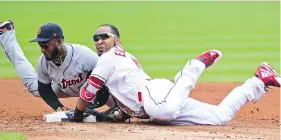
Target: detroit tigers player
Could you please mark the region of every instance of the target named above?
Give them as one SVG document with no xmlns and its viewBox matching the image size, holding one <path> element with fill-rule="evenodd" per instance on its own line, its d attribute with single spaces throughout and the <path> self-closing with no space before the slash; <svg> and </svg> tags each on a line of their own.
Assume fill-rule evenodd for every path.
<svg viewBox="0 0 281 140">
<path fill-rule="evenodd" d="M 25 56 L 16 39 L 13 21 L 7 21 L 0 23 L 0 42 L 7 57 L 13 64 L 22 81 L 28 89 L 34 96 L 43 98 L 46 103 L 56 111 L 61 111 L 66 109 L 57 98 L 72 97 L 79 97 L 79 89 L 86 81 L 86 80 L 97 63 L 98 58 L 97 54 L 86 47 L 78 44 L 71 44 L 63 43 L 63 33 L 61 28 L 55 24 L 44 24 L 38 31 L 37 39 L 32 40 L 37 42 L 40 46 L 43 54 L 38 61 L 37 68 L 38 76 L 35 72 L 31 64 Z M 87 113 L 97 116 L 97 121 L 122 122 L 126 121 L 130 117 L 122 111 L 120 109 L 109 97 L 109 93 L 107 87 L 104 86 L 97 97 L 91 106 L 87 109 Z M 105 104 L 110 107 L 109 109 L 101 113 L 91 109 L 101 106 Z"/>
<path fill-rule="evenodd" d="M 24 84 L 33 95 L 37 97 L 41 96 L 47 104 L 55 110 L 65 108 L 60 102 L 57 97 L 78 97 L 80 87 L 85 83 L 87 78 L 95 66 L 98 60 L 98 55 L 90 49 L 84 46 L 77 44 L 68 44 L 63 42 L 64 37 L 62 29 L 58 25 L 54 24 L 46 24 L 40 27 L 38 31 L 37 38 L 31 41 L 34 42 L 38 42 L 39 45 L 43 54 L 39 58 L 37 66 L 37 75 L 29 61 L 28 61 L 20 47 L 16 39 L 15 34 L 14 26 L 12 21 L 6 21 L 0 24 L 0 42 L 3 48 L 6 55 L 9 59 L 14 65 L 21 79 Z"/>
<path fill-rule="evenodd" d="M 165 79 L 158 79 L 150 80 L 149 76 L 145 73 L 135 57 L 126 51 L 120 44 L 120 38 L 110 26 L 106 25 L 98 28 L 94 37 L 97 47 L 104 53 L 100 58 L 95 69 L 92 72 L 88 80 L 88 85 L 83 86 L 80 91 L 80 97 L 74 112 L 70 119 L 72 121 L 80 121 L 86 108 L 95 98 L 102 86 L 105 85 L 108 87 L 120 108 L 129 115 L 140 118 L 149 118 L 153 121 L 161 123 L 174 124 L 197 124 L 222 125 L 231 120 L 239 109 L 245 104 L 250 101 L 256 102 L 264 95 L 270 86 L 280 87 L 280 80 L 281 76 L 266 63 L 262 63 L 258 68 L 254 76 L 248 79 L 240 86 L 234 88 L 224 100 L 218 105 L 212 105 L 198 101 L 188 97 L 190 93 L 195 86 L 198 79 L 205 69 L 217 62 L 222 56 L 221 52 L 217 50 L 210 50 L 203 53 L 195 59 L 188 61 L 181 71 L 179 71 L 175 77 L 175 82 L 173 83 Z M 103 38 L 103 44 L 101 41 Z"/>
</svg>

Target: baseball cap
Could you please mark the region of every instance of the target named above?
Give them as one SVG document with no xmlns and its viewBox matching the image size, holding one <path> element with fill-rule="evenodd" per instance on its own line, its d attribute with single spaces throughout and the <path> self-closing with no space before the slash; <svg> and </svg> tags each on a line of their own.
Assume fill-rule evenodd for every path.
<svg viewBox="0 0 281 140">
<path fill-rule="evenodd" d="M 55 38 L 63 38 L 64 36 L 63 37 L 63 32 L 60 26 L 56 24 L 52 23 L 49 23 L 44 25 L 39 28 L 37 34 L 37 38 L 36 38 L 29 42 L 43 42 L 48 41 Z"/>
</svg>

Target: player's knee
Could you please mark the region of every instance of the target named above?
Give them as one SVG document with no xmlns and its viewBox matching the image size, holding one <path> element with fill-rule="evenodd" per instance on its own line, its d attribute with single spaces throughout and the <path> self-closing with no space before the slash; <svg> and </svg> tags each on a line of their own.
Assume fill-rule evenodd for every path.
<svg viewBox="0 0 281 140">
<path fill-rule="evenodd" d="M 222 111 L 218 110 L 217 113 L 217 118 L 215 122 L 215 125 L 224 125 L 229 122 L 232 118 L 233 117 L 228 114 Z"/>
<path fill-rule="evenodd" d="M 224 114 L 224 116 L 223 114 L 221 118 L 220 116 L 221 124 L 222 125 L 226 125 L 224 124 L 228 123 L 231 119 L 232 121 L 233 115 L 228 114 Z"/>
<path fill-rule="evenodd" d="M 230 121 L 231 120 L 225 117 L 219 117 L 218 121 L 217 119 L 217 124 L 215 125 L 224 125 Z"/>
</svg>

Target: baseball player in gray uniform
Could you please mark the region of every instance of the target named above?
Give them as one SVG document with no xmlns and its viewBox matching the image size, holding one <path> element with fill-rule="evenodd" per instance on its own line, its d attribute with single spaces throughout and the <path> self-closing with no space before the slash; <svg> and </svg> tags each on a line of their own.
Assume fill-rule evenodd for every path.
<svg viewBox="0 0 281 140">
<path fill-rule="evenodd" d="M 38 42 L 39 45 L 43 54 L 39 58 L 37 66 L 37 74 L 31 64 L 25 56 L 19 44 L 16 39 L 14 26 L 12 21 L 0 22 L 0 42 L 7 57 L 13 64 L 20 78 L 29 91 L 36 97 L 41 97 L 52 108 L 57 111 L 69 110 L 62 105 L 58 98 L 73 97 L 79 97 L 79 91 L 81 86 L 87 84 L 86 80 L 87 80 L 92 71 L 95 67 L 99 58 L 97 54 L 90 49 L 82 45 L 76 44 L 70 44 L 64 43 L 64 37 L 63 32 L 60 26 L 56 24 L 46 24 L 40 27 L 37 33 L 37 38 L 36 38 L 30 42 Z M 87 110 L 86 113 L 94 115 L 97 117 L 97 121 L 116 122 L 125 122 L 130 116 L 123 112 L 114 102 L 110 96 L 109 89 L 105 86 L 103 86 L 95 100 Z M 103 112 L 98 112 L 92 109 L 103 106 L 105 104 L 111 108 Z M 102 56 L 102 53 L 98 54 Z"/>
<path fill-rule="evenodd" d="M 98 55 L 90 49 L 82 45 L 76 44 L 70 44 L 64 43 L 64 37 L 63 32 L 60 26 L 56 24 L 46 24 L 40 27 L 37 33 L 37 38 L 36 38 L 30 42 L 38 42 L 39 45 L 43 54 L 39 58 L 37 66 L 37 74 L 31 64 L 25 56 L 19 44 L 16 39 L 14 26 L 12 21 L 5 21 L 0 24 L 0 42 L 7 57 L 13 64 L 20 78 L 24 84 L 33 95 L 37 97 L 41 96 L 46 103 L 55 110 L 62 110 L 66 109 L 57 98 L 70 97 L 79 97 L 79 92 L 80 88 L 86 81 L 91 72 L 95 67 L 98 60 Z"/>
</svg>

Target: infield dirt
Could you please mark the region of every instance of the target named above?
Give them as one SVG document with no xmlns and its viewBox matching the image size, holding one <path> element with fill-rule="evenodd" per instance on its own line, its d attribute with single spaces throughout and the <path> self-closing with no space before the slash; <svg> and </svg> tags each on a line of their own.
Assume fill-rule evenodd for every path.
<svg viewBox="0 0 281 140">
<path fill-rule="evenodd" d="M 43 114 L 52 112 L 52 109 L 46 105 L 42 99 L 34 97 L 27 91 L 19 79 L 2 79 L 0 82 L 1 87 L 0 95 L 2 96 L 0 99 L 1 106 L 0 113 L 0 131 L 9 132 L 23 132 L 30 140 L 38 139 L 42 140 L 47 139 L 58 140 L 65 139 L 69 140 L 74 139 L 96 139 L 113 140 L 120 139 L 124 140 L 139 139 L 145 139 L 149 140 L 156 139 L 185 139 L 192 140 L 198 139 L 202 140 L 217 139 L 237 139 L 241 140 L 248 139 L 254 139 L 275 140 L 280 138 L 280 121 L 280 91 L 278 88 L 274 88 L 259 101 L 256 103 L 249 103 L 243 107 L 233 119 L 227 125 L 223 126 L 169 126 L 153 125 L 146 121 L 134 119 L 129 122 L 116 124 L 112 123 L 47 123 L 42 120 Z M 218 104 L 233 88 L 242 83 L 198 83 L 195 89 L 190 96 L 201 101 L 213 104 Z M 77 98 L 60 99 L 67 107 L 75 107 Z M 101 111 L 106 109 L 106 107 L 97 109 Z"/>
</svg>

